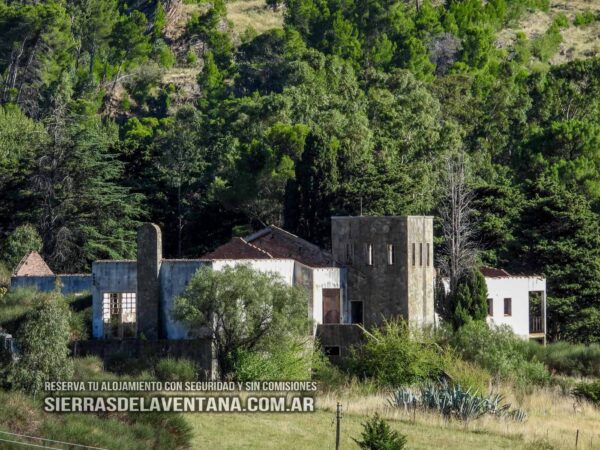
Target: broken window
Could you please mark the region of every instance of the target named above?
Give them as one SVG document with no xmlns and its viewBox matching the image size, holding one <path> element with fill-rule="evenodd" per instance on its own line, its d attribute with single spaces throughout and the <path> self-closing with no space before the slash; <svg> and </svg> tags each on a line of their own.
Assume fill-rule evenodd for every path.
<svg viewBox="0 0 600 450">
<path fill-rule="evenodd" d="M 116 339 L 131 338 L 135 337 L 137 332 L 136 309 L 136 293 L 103 293 L 103 310 L 104 338 L 111 339 Z"/>
<path fill-rule="evenodd" d="M 373 265 L 373 248 L 372 244 L 367 244 L 366 247 L 366 257 L 367 265 Z"/>
<path fill-rule="evenodd" d="M 412 265 L 415 266 L 416 264 L 416 244 L 414 243 L 412 243 Z"/>
<path fill-rule="evenodd" d="M 493 315 L 493 298 L 489 298 L 487 299 L 488 305 L 488 316 L 492 317 Z"/>
<path fill-rule="evenodd" d="M 423 266 L 423 244 L 421 243 L 419 243 L 419 256 L 420 254 L 419 261 L 419 265 L 422 266 Z"/>
</svg>

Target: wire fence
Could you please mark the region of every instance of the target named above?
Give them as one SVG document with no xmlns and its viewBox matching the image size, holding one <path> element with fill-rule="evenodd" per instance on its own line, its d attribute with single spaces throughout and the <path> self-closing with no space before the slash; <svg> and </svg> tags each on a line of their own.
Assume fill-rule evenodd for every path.
<svg viewBox="0 0 600 450">
<path fill-rule="evenodd" d="M 40 448 L 52 450 L 78 449 L 101 450 L 107 450 L 109 449 L 98 447 L 90 446 L 62 441 L 21 434 L 4 431 L 0 431 L 0 442 L 16 444 L 18 446 L 34 448 Z M 39 442 L 38 443 L 26 442 L 28 440 Z M 61 447 L 54 447 L 49 445 L 58 445 Z M 11 439 L 22 439 L 20 440 L 9 440 Z"/>
</svg>

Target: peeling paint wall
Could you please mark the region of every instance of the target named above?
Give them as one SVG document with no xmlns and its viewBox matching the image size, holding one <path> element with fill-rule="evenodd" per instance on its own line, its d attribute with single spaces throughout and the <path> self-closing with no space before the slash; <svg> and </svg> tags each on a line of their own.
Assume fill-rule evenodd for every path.
<svg viewBox="0 0 600 450">
<path fill-rule="evenodd" d="M 94 338 L 103 338 L 102 303 L 103 297 L 103 293 L 110 292 L 118 293 L 129 292 L 133 292 L 137 293 L 137 265 L 135 261 L 99 261 L 92 264 L 92 284 L 93 306 L 92 334 Z"/>
<path fill-rule="evenodd" d="M 180 322 L 173 319 L 171 312 L 174 306 L 176 298 L 182 293 L 198 269 L 204 266 L 209 266 L 213 263 L 209 261 L 195 260 L 163 260 L 160 272 L 160 289 L 161 305 L 160 303 L 162 332 L 166 338 L 171 340 L 192 338 L 186 327 Z"/>
</svg>

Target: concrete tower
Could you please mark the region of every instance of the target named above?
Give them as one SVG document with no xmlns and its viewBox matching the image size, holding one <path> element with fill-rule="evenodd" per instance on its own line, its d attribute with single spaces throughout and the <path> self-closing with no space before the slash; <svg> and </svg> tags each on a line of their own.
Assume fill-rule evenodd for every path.
<svg viewBox="0 0 600 450">
<path fill-rule="evenodd" d="M 346 265 L 348 269 L 347 300 L 344 306 L 344 323 L 362 323 L 367 327 L 380 324 L 386 319 L 403 317 L 412 324 L 423 325 L 434 323 L 433 217 L 420 216 L 394 217 L 362 217 L 332 217 L 332 251 L 336 260 Z"/>
<path fill-rule="evenodd" d="M 150 223 L 145 223 L 138 229 L 137 242 L 137 321 L 138 337 L 143 336 L 148 339 L 158 339 L 160 332 L 159 328 L 160 292 L 160 282 L 159 277 L 162 260 L 162 243 L 161 230 L 157 225 Z"/>
</svg>

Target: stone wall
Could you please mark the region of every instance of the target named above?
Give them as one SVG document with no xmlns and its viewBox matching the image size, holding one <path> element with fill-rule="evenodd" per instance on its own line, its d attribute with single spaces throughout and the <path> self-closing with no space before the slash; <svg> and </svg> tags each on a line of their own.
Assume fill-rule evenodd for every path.
<svg viewBox="0 0 600 450">
<path fill-rule="evenodd" d="M 332 217 L 332 251 L 335 258 L 347 266 L 347 305 L 354 301 L 362 302 L 363 322 L 367 328 L 376 325 L 380 325 L 386 319 L 401 317 L 418 324 L 433 322 L 433 218 L 420 216 L 397 217 Z M 415 266 L 413 266 L 413 251 L 418 252 L 422 245 L 423 250 L 430 248 L 430 267 L 419 266 L 420 254 L 416 255 Z"/>
</svg>

